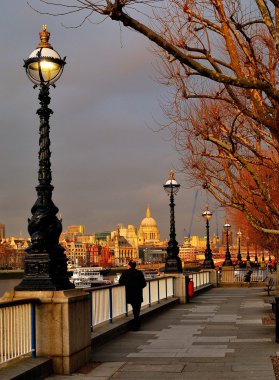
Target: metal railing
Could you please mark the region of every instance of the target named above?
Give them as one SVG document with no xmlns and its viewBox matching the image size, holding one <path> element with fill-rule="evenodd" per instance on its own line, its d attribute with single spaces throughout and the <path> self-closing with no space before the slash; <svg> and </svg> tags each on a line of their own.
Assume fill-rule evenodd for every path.
<svg viewBox="0 0 279 380">
<path fill-rule="evenodd" d="M 35 358 L 36 356 L 36 342 L 35 319 L 35 307 L 36 299 L 25 299 L 27 300 L 22 300 L 0 303 L 0 364 L 24 355 L 30 355 Z"/>
<path fill-rule="evenodd" d="M 36 330 L 35 309 L 39 299 L 27 299 L 0 303 L 0 364 L 25 355 L 36 357 Z M 120 285 L 115 285 L 96 288 L 84 289 L 91 294 L 90 300 L 91 304 L 90 310 L 91 316 L 91 328 L 107 323 L 110 323 L 122 317 L 128 316 L 132 310 L 131 306 L 126 303 L 125 287 Z M 147 285 L 143 291 L 143 298 L 142 309 L 151 307 L 153 305 L 175 296 L 175 278 L 172 276 L 164 276 L 164 277 L 147 280 Z M 201 272 L 197 273 L 192 273 L 188 276 L 193 279 L 195 289 L 203 286 L 209 283 L 209 272 Z"/>
<path fill-rule="evenodd" d="M 201 271 L 203 272 L 189 273 L 188 275 L 190 280 L 191 279 L 192 279 L 194 284 L 194 290 L 198 290 L 198 289 L 210 284 L 210 272 L 208 271 Z"/>
<path fill-rule="evenodd" d="M 112 285 L 114 286 L 109 286 L 97 288 L 92 288 L 88 290 L 91 294 L 91 328 L 104 323 L 111 323 L 116 319 L 127 316 L 132 309 L 130 305 L 127 305 L 126 300 L 125 287 L 120 285 Z M 149 307 L 157 303 L 159 303 L 163 300 L 174 296 L 174 277 L 165 277 L 147 280 L 147 285 L 143 290 L 143 298 L 142 309 Z"/>
<path fill-rule="evenodd" d="M 252 272 L 251 277 L 251 282 L 258 282 L 265 281 L 267 277 L 267 270 L 265 269 L 256 269 L 252 270 L 251 268 Z M 234 282 L 240 283 L 238 282 L 244 282 L 244 278 L 248 271 L 248 269 L 235 269 L 234 272 Z"/>
</svg>

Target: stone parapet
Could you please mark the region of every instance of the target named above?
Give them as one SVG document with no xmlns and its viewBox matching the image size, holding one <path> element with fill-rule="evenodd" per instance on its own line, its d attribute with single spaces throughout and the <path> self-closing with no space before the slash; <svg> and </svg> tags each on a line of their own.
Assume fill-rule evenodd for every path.
<svg viewBox="0 0 279 380">
<path fill-rule="evenodd" d="M 223 266 L 222 269 L 221 279 L 222 283 L 234 283 L 234 267 L 232 266 Z"/>
<path fill-rule="evenodd" d="M 184 275 L 181 273 L 173 273 L 169 276 L 174 277 L 174 296 L 179 298 L 179 302 L 183 304 L 187 303 L 186 298 L 186 284 L 185 275 Z"/>
</svg>

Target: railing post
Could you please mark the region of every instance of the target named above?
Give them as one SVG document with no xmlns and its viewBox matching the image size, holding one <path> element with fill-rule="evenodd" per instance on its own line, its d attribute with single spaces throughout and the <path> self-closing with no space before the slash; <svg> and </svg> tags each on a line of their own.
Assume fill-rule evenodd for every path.
<svg viewBox="0 0 279 380">
<path fill-rule="evenodd" d="M 158 305 L 160 302 L 160 287 L 159 280 L 157 280 L 157 284 L 158 294 Z"/>
<path fill-rule="evenodd" d="M 151 307 L 151 282 L 150 281 L 146 282 L 148 283 L 148 291 L 149 301 L 148 304 L 149 302 L 149 307 Z"/>
<path fill-rule="evenodd" d="M 112 322 L 113 316 L 113 312 L 112 308 L 113 310 L 112 294 L 112 287 L 109 287 L 109 320 L 111 324 Z"/>
<path fill-rule="evenodd" d="M 128 316 L 128 306 L 127 302 L 126 289 L 125 292 L 125 314 L 127 318 Z"/>
<path fill-rule="evenodd" d="M 93 302 L 92 300 L 93 294 L 92 292 L 88 293 L 90 294 L 90 317 L 91 331 L 93 331 L 93 327 L 94 323 L 93 318 Z"/>
<path fill-rule="evenodd" d="M 36 307 L 35 302 L 31 302 L 31 340 L 31 348 L 32 358 L 36 358 Z"/>
<path fill-rule="evenodd" d="M 168 291 L 167 282 L 167 278 L 165 278 L 165 284 L 166 296 L 166 300 L 168 297 Z"/>
</svg>

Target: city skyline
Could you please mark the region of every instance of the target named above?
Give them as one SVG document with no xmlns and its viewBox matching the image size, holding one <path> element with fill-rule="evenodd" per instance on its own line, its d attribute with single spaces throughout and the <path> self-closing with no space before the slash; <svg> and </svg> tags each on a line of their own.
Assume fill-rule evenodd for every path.
<svg viewBox="0 0 279 380">
<path fill-rule="evenodd" d="M 53 184 L 54 188 L 53 199 L 62 216 L 64 229 L 71 224 L 85 224 L 87 232 L 113 230 L 119 223 L 139 225 L 148 203 L 159 226 L 162 238 L 167 239 L 169 234 L 169 201 L 162 187 L 168 178 L 170 169 L 179 170 L 179 156 L 166 131 L 154 132 L 158 127 L 157 121 L 165 120 L 159 103 L 167 95 L 167 89 L 157 82 L 155 67 L 158 62 L 150 50 L 151 43 L 134 32 L 119 28 L 118 23 L 105 22 L 100 25 L 87 24 L 76 29 L 62 27 L 62 22 L 73 27 L 77 22 L 72 18 L 67 19 L 41 15 L 35 12 L 24 2 L 18 0 L 11 2 L 5 0 L 0 18 L 3 37 L 0 41 L 2 50 L 2 62 L 0 71 L 1 89 L 0 113 L 1 117 L 0 140 L 1 178 L 0 223 L 6 224 L 6 235 L 17 235 L 21 233 L 27 237 L 27 219 L 31 217 L 31 209 L 36 199 L 36 192 L 38 164 L 38 133 L 39 121 L 36 111 L 39 107 L 38 98 L 38 89 L 33 89 L 22 68 L 23 62 L 37 45 L 42 24 L 46 24 L 51 35 L 50 42 L 62 57 L 67 56 L 65 71 L 54 89 L 50 89 L 51 101 L 50 107 L 54 113 L 50 118 Z M 182 186 L 175 200 L 175 211 L 177 240 L 181 243 L 189 229 L 196 189 L 191 189 L 182 174 L 176 172 L 175 177 Z M 200 190 L 191 232 L 200 235 L 205 235 L 205 225 L 201 215 L 206 205 L 206 194 Z M 219 212 L 219 233 L 223 223 L 221 211 Z M 211 233 L 216 232 L 216 223 L 213 217 Z M 210 209 L 214 211 L 214 203 L 209 203 Z"/>
</svg>

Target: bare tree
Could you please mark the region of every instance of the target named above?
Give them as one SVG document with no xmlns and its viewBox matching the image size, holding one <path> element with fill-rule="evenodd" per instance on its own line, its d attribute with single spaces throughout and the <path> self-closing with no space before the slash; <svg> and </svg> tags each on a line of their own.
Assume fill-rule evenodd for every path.
<svg viewBox="0 0 279 380">
<path fill-rule="evenodd" d="M 279 113 L 278 68 L 279 38 L 279 0 L 187 0 L 183 2 L 176 0 L 149 0 L 135 1 L 127 0 L 103 1 L 73 0 L 71 5 L 65 2 L 58 3 L 46 0 L 39 0 L 48 7 L 45 13 L 57 15 L 80 13 L 82 23 L 92 18 L 96 13 L 120 22 L 125 26 L 141 33 L 154 43 L 164 63 L 163 74 L 164 82 L 174 89 L 172 98 L 165 109 L 169 119 L 168 127 L 172 128 L 178 147 L 182 149 L 184 168 L 196 184 L 203 185 L 221 204 L 234 207 L 243 212 L 249 221 L 254 227 L 267 233 L 279 234 L 279 210 L 278 199 L 275 195 L 278 188 Z M 150 22 L 140 22 L 134 10 L 146 10 Z"/>
</svg>

